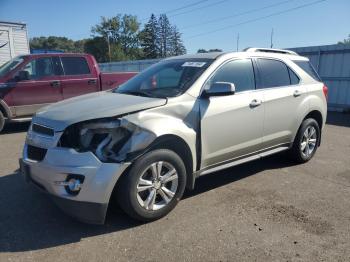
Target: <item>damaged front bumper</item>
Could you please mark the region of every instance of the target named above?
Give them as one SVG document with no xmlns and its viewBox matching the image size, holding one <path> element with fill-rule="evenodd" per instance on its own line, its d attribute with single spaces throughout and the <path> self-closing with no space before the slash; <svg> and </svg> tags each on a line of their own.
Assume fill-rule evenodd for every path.
<svg viewBox="0 0 350 262">
<path fill-rule="evenodd" d="M 21 173 L 31 182 L 39 187 L 43 190 L 51 195 L 58 206 L 70 215 L 84 222 L 98 224 L 103 224 L 104 222 L 110 197 L 117 181 L 130 163 L 102 163 L 92 152 L 86 152 L 80 153 L 72 149 L 56 147 L 45 149 L 45 155 L 41 161 L 34 161 L 28 154 L 28 148 L 32 150 L 33 145 L 25 144 L 23 152 L 23 157 L 20 161 Z M 70 176 L 82 178 L 79 191 L 72 194 L 67 186 L 67 182 Z"/>
</svg>

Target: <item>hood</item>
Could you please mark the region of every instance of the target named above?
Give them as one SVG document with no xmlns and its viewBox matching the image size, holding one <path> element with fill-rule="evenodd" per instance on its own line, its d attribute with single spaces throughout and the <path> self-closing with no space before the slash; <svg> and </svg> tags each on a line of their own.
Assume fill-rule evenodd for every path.
<svg viewBox="0 0 350 262">
<path fill-rule="evenodd" d="M 33 122 L 51 127 L 58 131 L 62 131 L 68 126 L 72 124 L 88 120 L 108 117 L 112 117 L 133 112 L 160 106 L 165 105 L 167 100 L 164 98 L 154 98 L 130 95 L 114 93 L 109 91 L 105 92 L 93 93 L 65 100 L 40 109 L 33 119 Z"/>
</svg>

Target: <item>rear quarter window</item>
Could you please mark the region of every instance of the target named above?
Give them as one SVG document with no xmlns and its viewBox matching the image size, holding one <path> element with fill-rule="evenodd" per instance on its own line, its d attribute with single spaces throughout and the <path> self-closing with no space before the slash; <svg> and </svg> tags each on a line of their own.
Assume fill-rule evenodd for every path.
<svg viewBox="0 0 350 262">
<path fill-rule="evenodd" d="M 90 74 L 90 70 L 87 62 L 85 58 L 83 57 L 61 57 L 61 59 L 65 75 L 75 75 Z"/>
<path fill-rule="evenodd" d="M 318 81 L 322 81 L 321 79 L 310 62 L 308 61 L 292 61 L 296 64 L 302 69 L 315 80 Z"/>
</svg>

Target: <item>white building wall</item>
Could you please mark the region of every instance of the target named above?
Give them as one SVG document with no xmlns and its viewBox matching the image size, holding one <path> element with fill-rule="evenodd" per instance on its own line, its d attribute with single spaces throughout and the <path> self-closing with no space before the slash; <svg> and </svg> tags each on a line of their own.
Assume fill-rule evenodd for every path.
<svg viewBox="0 0 350 262">
<path fill-rule="evenodd" d="M 29 45 L 29 41 L 27 35 L 27 29 L 25 24 L 21 24 L 5 22 L 0 22 L 0 65 L 15 57 L 19 55 L 26 54 L 30 54 Z"/>
</svg>

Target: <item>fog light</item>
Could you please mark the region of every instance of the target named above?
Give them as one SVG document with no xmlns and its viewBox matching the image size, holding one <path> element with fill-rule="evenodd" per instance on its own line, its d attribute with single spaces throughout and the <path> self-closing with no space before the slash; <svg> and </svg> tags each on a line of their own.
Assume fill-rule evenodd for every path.
<svg viewBox="0 0 350 262">
<path fill-rule="evenodd" d="M 81 188 L 81 183 L 79 179 L 71 178 L 67 183 L 67 185 L 70 190 L 70 191 L 75 192 L 79 191 Z"/>
<path fill-rule="evenodd" d="M 66 179 L 65 181 L 56 181 L 55 184 L 60 186 L 64 186 L 64 187 L 67 192 L 68 193 L 72 195 L 76 195 L 80 192 L 82 185 L 84 181 L 84 176 L 80 175 L 73 174 L 69 174 Z"/>
</svg>

